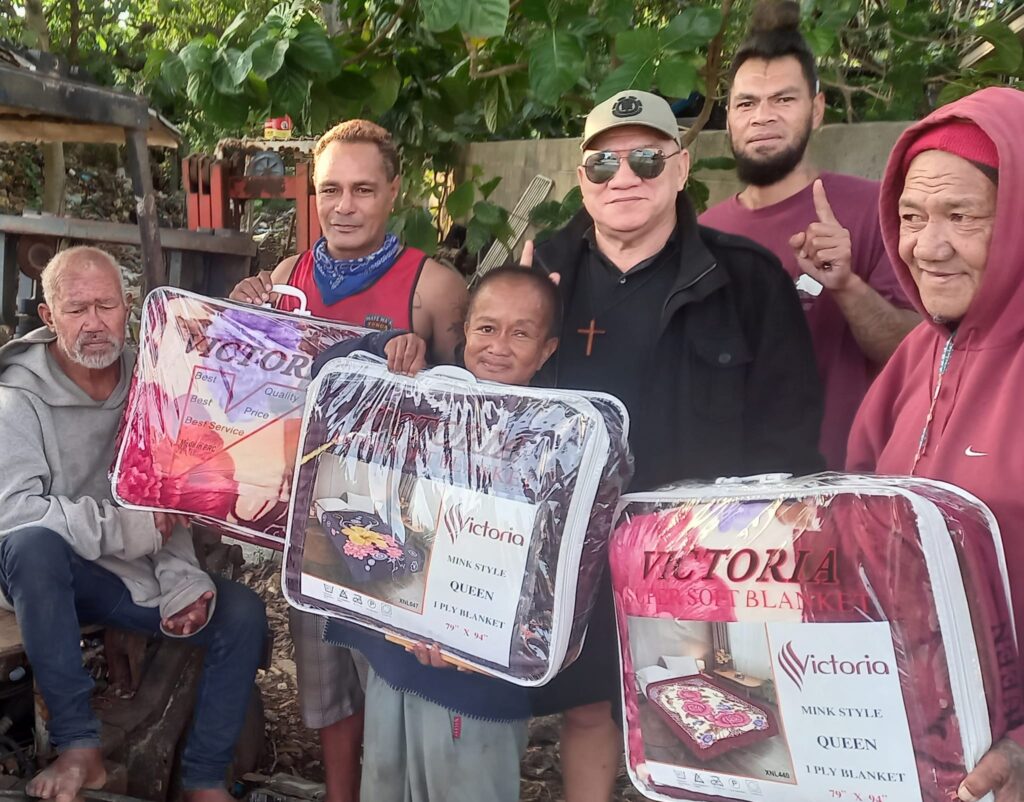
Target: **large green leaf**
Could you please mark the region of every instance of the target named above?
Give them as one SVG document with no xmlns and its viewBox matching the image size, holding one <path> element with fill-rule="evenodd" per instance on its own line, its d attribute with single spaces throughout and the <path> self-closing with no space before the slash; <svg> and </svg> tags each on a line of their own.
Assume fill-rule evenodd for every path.
<svg viewBox="0 0 1024 802">
<path fill-rule="evenodd" d="M 237 83 L 234 76 L 234 70 L 239 63 L 242 52 L 231 48 L 217 52 L 217 56 L 212 65 L 211 73 L 212 83 L 217 92 L 226 95 L 236 95 L 242 92 L 241 85 L 249 71 L 247 67 Z M 241 66 L 246 67 L 249 63 L 248 59 Z"/>
<path fill-rule="evenodd" d="M 373 97 L 376 90 L 375 84 L 361 73 L 354 70 L 349 69 L 343 71 L 328 83 L 328 87 L 333 94 L 338 97 L 353 100 L 366 101 Z"/>
<path fill-rule="evenodd" d="M 177 91 L 183 89 L 188 79 L 188 74 L 184 64 L 178 54 L 172 52 L 165 57 L 160 67 L 160 75 L 169 86 Z"/>
<path fill-rule="evenodd" d="M 496 176 L 480 185 L 479 189 L 481 194 L 484 199 L 488 199 L 503 179 L 501 176 Z"/>
<path fill-rule="evenodd" d="M 1001 21 L 993 20 L 978 28 L 976 33 L 990 43 L 993 47 L 993 52 L 974 67 L 979 71 L 988 73 L 1012 74 L 1018 71 L 1024 58 L 1024 46 L 1021 41 L 1011 28 Z"/>
<path fill-rule="evenodd" d="M 266 80 L 277 73 L 281 68 L 290 45 L 290 40 L 282 38 L 275 41 L 264 41 L 252 48 L 251 60 L 253 71 L 260 78 Z"/>
<path fill-rule="evenodd" d="M 310 18 L 306 17 L 301 20 L 296 29 L 296 34 L 289 49 L 288 55 L 295 63 L 311 73 L 325 75 L 336 71 L 336 66 L 334 50 L 324 28 Z"/>
<path fill-rule="evenodd" d="M 250 102 L 243 96 L 238 95 L 234 96 L 216 95 L 204 110 L 207 116 L 214 122 L 223 128 L 236 131 L 240 131 L 247 123 L 250 111 Z"/>
<path fill-rule="evenodd" d="M 471 37 L 486 38 L 495 38 L 503 36 L 508 22 L 510 7 L 509 0 L 471 0 L 466 3 L 459 23 L 462 31 Z"/>
<path fill-rule="evenodd" d="M 668 97 L 683 98 L 688 97 L 696 87 L 698 76 L 696 68 L 690 63 L 677 58 L 667 58 L 662 60 L 657 69 L 655 81 L 660 92 Z"/>
<path fill-rule="evenodd" d="M 610 35 L 615 35 L 628 29 L 631 25 L 634 12 L 633 0 L 603 0 L 599 12 L 594 16 L 600 22 L 605 32 Z"/>
<path fill-rule="evenodd" d="M 246 80 L 252 68 L 252 54 L 250 50 L 242 51 L 234 49 L 229 49 L 224 52 L 223 57 L 229 71 L 230 79 L 233 85 L 237 87 L 242 85 Z"/>
<path fill-rule="evenodd" d="M 466 250 L 471 254 L 479 252 L 486 246 L 493 236 L 489 227 L 475 217 L 470 219 L 467 225 L 465 244 Z"/>
<path fill-rule="evenodd" d="M 559 228 L 567 222 L 568 218 L 565 214 L 562 203 L 556 200 L 549 200 L 539 204 L 530 212 L 529 221 L 531 225 L 541 229 L 554 229 Z"/>
<path fill-rule="evenodd" d="M 640 28 L 632 30 L 626 30 L 616 36 L 615 41 L 615 54 L 622 62 L 641 61 L 656 56 L 658 48 L 658 32 L 650 28 Z"/>
<path fill-rule="evenodd" d="M 575 86 L 585 69 L 585 56 L 579 41 L 570 33 L 561 30 L 547 32 L 532 44 L 529 55 L 529 75 L 531 87 L 539 102 L 553 107 L 558 104 L 563 94 Z"/>
<path fill-rule="evenodd" d="M 238 13 L 234 19 L 224 31 L 219 39 L 219 43 L 225 46 L 233 44 L 233 40 L 239 35 L 242 29 L 248 21 L 248 13 L 243 10 Z"/>
<path fill-rule="evenodd" d="M 524 17 L 529 20 L 537 22 L 548 23 L 552 21 L 551 11 L 548 0 L 522 0 L 520 7 Z"/>
<path fill-rule="evenodd" d="M 286 114 L 297 120 L 301 118 L 304 105 L 310 89 L 310 80 L 305 74 L 297 70 L 284 68 L 267 80 L 270 95 L 272 112 L 276 115 Z"/>
<path fill-rule="evenodd" d="M 211 103 L 213 97 L 216 93 L 213 89 L 209 75 L 202 72 L 194 72 L 189 75 L 186 87 L 186 94 L 189 100 L 203 112 Z"/>
<path fill-rule="evenodd" d="M 437 232 L 430 214 L 427 210 L 420 208 L 408 210 L 403 228 L 403 237 L 405 244 L 431 254 L 435 253 L 437 246 Z"/>
<path fill-rule="evenodd" d="M 449 195 L 446 204 L 446 209 L 453 219 L 461 219 L 468 215 L 473 206 L 475 199 L 475 187 L 473 182 L 467 181 L 456 187 Z"/>
<path fill-rule="evenodd" d="M 389 64 L 378 69 L 372 76 L 370 80 L 374 90 L 369 102 L 370 111 L 375 115 L 381 115 L 393 107 L 398 97 L 402 83 L 402 77 L 395 64 Z"/>
<path fill-rule="evenodd" d="M 466 7 L 475 0 L 420 0 L 420 6 L 423 12 L 425 25 L 428 30 L 437 32 L 446 31 L 460 22 L 463 18 Z"/>
<path fill-rule="evenodd" d="M 692 51 L 707 44 L 717 33 L 722 23 L 721 12 L 717 9 L 690 6 L 672 20 L 662 33 L 662 45 L 665 49 L 680 52 Z"/>
<path fill-rule="evenodd" d="M 501 207 L 489 201 L 479 201 L 474 204 L 473 209 L 474 219 L 478 220 L 484 225 L 488 226 L 493 231 L 501 226 L 503 222 L 507 221 L 507 212 Z"/>
<path fill-rule="evenodd" d="M 827 55 L 835 42 L 836 34 L 834 30 L 823 27 L 815 27 L 804 32 L 805 39 L 810 46 L 812 51 L 817 58 L 821 58 Z"/>
<path fill-rule="evenodd" d="M 598 87 L 595 93 L 595 101 L 601 102 L 609 98 L 618 92 L 631 88 L 648 90 L 654 82 L 655 66 L 653 59 L 648 59 L 641 61 L 624 63 L 610 73 Z"/>
<path fill-rule="evenodd" d="M 213 60 L 214 50 L 211 45 L 201 40 L 194 40 L 184 47 L 180 54 L 180 59 L 186 70 L 190 74 L 202 71 L 209 68 Z"/>
</svg>

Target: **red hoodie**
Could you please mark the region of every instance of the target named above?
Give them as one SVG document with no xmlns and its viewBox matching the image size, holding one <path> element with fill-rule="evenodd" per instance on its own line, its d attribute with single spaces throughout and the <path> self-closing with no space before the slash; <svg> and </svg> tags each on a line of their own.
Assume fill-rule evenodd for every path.
<svg viewBox="0 0 1024 802">
<path fill-rule="evenodd" d="M 1024 92 L 1008 88 L 988 88 L 938 110 L 903 133 L 890 156 L 880 193 L 880 222 L 887 251 L 904 293 L 926 320 L 907 336 L 869 391 L 859 411 L 849 440 L 847 466 L 849 470 L 898 475 L 912 474 L 943 480 L 968 490 L 989 505 L 999 522 L 1010 576 L 1018 644 L 1024 634 L 1024 587 L 1014 587 L 1024 582 L 1024 364 L 1024 183 L 1024 148 L 1019 143 L 1024 126 Z M 909 147 L 928 129 L 951 118 L 967 119 L 978 125 L 997 146 L 999 162 L 996 217 L 981 285 L 955 334 L 953 351 L 937 399 L 924 453 L 915 469 L 914 460 L 938 377 L 941 356 L 951 332 L 948 326 L 930 321 L 908 267 L 898 254 L 900 219 L 897 206 L 904 184 L 903 158 Z M 1012 732 L 1014 739 L 1024 745 L 1024 727 Z"/>
</svg>

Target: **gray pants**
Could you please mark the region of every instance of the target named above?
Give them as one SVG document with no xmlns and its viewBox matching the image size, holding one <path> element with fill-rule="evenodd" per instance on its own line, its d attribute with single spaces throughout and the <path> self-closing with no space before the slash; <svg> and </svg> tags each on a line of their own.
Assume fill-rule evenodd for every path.
<svg viewBox="0 0 1024 802">
<path fill-rule="evenodd" d="M 520 761 L 527 744 L 527 721 L 495 722 L 461 716 L 414 694 L 397 691 L 378 677 L 370 667 L 366 692 L 367 715 L 365 726 L 361 798 L 379 802 L 515 802 L 520 798 Z"/>
<path fill-rule="evenodd" d="M 323 617 L 289 607 L 289 626 L 294 645 L 299 704 L 303 724 L 312 729 L 322 729 L 363 710 L 366 669 L 366 661 L 358 652 L 323 642 L 322 637 L 325 621 Z"/>
</svg>

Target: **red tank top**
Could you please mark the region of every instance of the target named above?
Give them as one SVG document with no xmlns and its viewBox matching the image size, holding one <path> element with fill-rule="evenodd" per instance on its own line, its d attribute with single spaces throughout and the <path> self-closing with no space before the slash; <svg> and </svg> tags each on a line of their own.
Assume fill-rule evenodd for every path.
<svg viewBox="0 0 1024 802">
<path fill-rule="evenodd" d="M 313 277 L 313 252 L 309 250 L 301 254 L 294 267 L 287 283 L 306 294 L 308 311 L 314 316 L 379 330 L 401 329 L 412 331 L 412 307 L 415 288 L 427 257 L 425 252 L 407 246 L 400 253 L 391 268 L 366 289 L 330 305 L 324 303 Z M 277 308 L 289 312 L 299 308 L 298 300 L 288 296 L 283 296 L 277 300 Z"/>
</svg>

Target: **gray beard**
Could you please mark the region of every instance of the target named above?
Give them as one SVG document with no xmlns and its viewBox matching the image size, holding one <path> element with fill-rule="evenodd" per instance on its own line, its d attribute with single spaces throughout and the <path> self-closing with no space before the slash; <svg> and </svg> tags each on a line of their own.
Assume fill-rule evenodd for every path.
<svg viewBox="0 0 1024 802">
<path fill-rule="evenodd" d="M 112 339 L 108 339 L 109 349 L 103 353 L 95 354 L 88 354 L 84 352 L 80 343 L 76 341 L 69 349 L 63 341 L 59 342 L 61 349 L 70 360 L 76 364 L 91 370 L 100 370 L 108 368 L 118 361 L 124 349 L 124 342 L 118 343 Z"/>
</svg>

